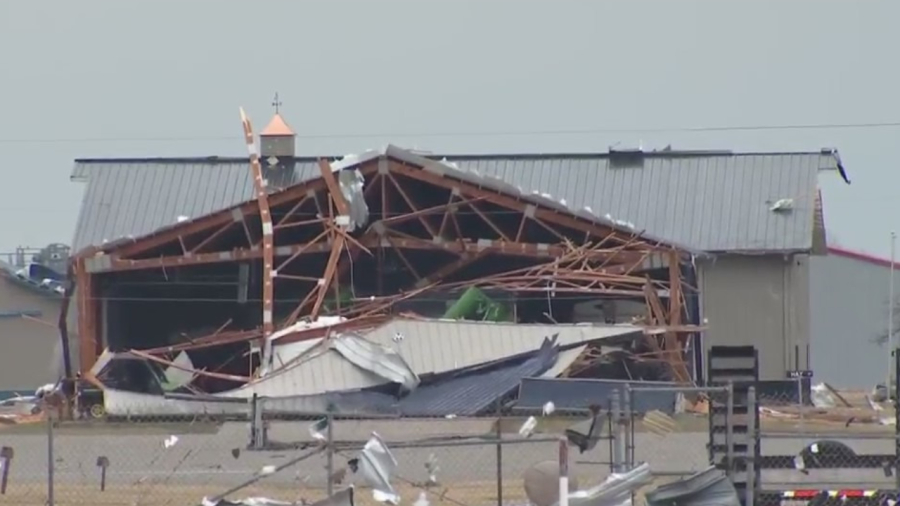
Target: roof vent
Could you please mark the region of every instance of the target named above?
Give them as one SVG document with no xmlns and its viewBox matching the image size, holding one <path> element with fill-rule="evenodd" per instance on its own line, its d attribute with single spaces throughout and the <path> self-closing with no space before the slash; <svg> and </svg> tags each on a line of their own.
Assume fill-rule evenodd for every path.
<svg viewBox="0 0 900 506">
<path fill-rule="evenodd" d="M 611 168 L 639 168 L 643 166 L 645 154 L 642 146 L 631 148 L 623 148 L 610 146 L 608 153 L 609 164 Z"/>
</svg>

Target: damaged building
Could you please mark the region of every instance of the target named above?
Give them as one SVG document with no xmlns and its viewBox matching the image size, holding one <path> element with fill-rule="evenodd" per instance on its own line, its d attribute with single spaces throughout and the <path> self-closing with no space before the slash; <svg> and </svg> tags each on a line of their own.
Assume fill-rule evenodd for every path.
<svg viewBox="0 0 900 506">
<path fill-rule="evenodd" d="M 691 382 L 694 375 L 692 356 L 684 351 L 700 327 L 690 324 L 697 291 L 684 281 L 700 253 L 636 230 L 631 224 L 596 214 L 588 205 L 576 209 L 557 196 L 514 186 L 504 181 L 392 146 L 333 161 L 295 158 L 287 124 L 278 116 L 261 135 L 259 157 L 248 121 L 245 125 L 252 163 L 241 164 L 255 190 L 244 201 L 216 209 L 193 208 L 144 233 L 140 228 L 80 248 L 73 264 L 74 297 L 79 313 L 79 371 L 106 391 L 107 410 L 116 410 L 140 396 L 152 396 L 176 412 L 180 395 L 196 408 L 208 394 L 216 398 L 281 397 L 312 405 L 364 405 L 368 409 L 394 409 L 418 388 L 440 388 L 440 379 L 461 378 L 518 367 L 520 377 L 597 374 L 626 378 Z M 183 207 L 156 194 L 138 214 L 170 213 Z M 173 178 L 199 176 L 215 187 L 217 163 L 211 172 L 157 168 Z M 115 202 L 120 187 L 97 188 L 90 178 L 86 199 L 96 190 Z M 89 220 L 90 208 L 83 209 L 78 232 L 90 222 L 103 227 L 102 219 Z M 328 380 L 323 386 L 302 378 L 312 370 Z M 404 321 L 423 322 L 415 331 L 389 330 L 413 324 Z M 487 327 L 464 327 L 460 320 L 474 320 Z M 182 199 L 198 199 L 185 184 Z M 586 314 L 586 304 L 599 314 Z"/>
<path fill-rule="evenodd" d="M 105 350 L 153 355 L 156 378 L 187 368 L 204 393 L 238 390 L 274 367 L 271 334 L 325 316 L 347 318 L 330 330 L 307 330 L 310 341 L 355 331 L 359 316 L 470 319 L 537 324 L 633 325 L 655 335 L 627 353 L 649 353 L 667 364 L 664 378 L 686 381 L 702 378 L 703 349 L 716 344 L 754 344 L 760 349 L 762 377 L 781 378 L 786 370 L 804 367 L 809 338 L 809 280 L 807 259 L 824 246 L 824 222 L 817 181 L 821 172 L 843 173 L 835 150 L 804 153 L 751 153 L 679 151 L 613 151 L 601 154 L 428 156 L 392 146 L 354 156 L 317 158 L 296 156 L 294 133 L 278 113 L 259 137 L 258 179 L 245 158 L 85 159 L 76 161 L 72 179 L 86 185 L 73 246 L 78 252 L 75 299 L 79 315 L 80 371 L 90 371 Z"/>
</svg>

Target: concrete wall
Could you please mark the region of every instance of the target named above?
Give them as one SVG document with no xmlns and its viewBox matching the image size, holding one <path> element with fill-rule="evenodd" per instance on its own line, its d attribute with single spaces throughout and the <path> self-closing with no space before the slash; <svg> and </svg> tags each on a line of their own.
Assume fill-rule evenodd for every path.
<svg viewBox="0 0 900 506">
<path fill-rule="evenodd" d="M 701 291 L 701 318 L 706 318 L 708 330 L 704 334 L 704 349 L 716 345 L 755 345 L 759 351 L 760 363 L 760 375 L 762 379 L 784 379 L 786 371 L 795 368 L 795 356 L 800 369 L 806 369 L 810 330 L 809 257 L 802 255 L 791 256 L 777 255 L 721 255 L 712 260 L 698 264 L 699 283 Z"/>
<path fill-rule="evenodd" d="M 0 390 L 16 390 L 23 394 L 32 393 L 35 388 L 58 379 L 59 364 L 61 360 L 61 348 L 59 334 L 56 326 L 61 306 L 61 301 L 19 286 L 7 279 L 0 278 L 0 314 L 18 311 L 41 311 L 40 318 L 52 325 L 37 322 L 19 317 L 0 317 Z"/>
<path fill-rule="evenodd" d="M 870 389 L 876 384 L 886 381 L 889 360 L 886 346 L 873 343 L 879 335 L 886 335 L 888 313 L 889 267 L 844 256 L 831 255 L 822 257 L 814 257 L 811 262 L 812 352 L 812 367 L 816 381 L 824 381 L 841 388 L 859 388 Z"/>
</svg>

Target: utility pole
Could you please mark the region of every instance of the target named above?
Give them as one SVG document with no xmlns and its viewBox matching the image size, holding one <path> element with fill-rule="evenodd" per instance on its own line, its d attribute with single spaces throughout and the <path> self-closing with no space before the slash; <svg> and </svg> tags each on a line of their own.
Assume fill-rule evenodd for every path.
<svg viewBox="0 0 900 506">
<path fill-rule="evenodd" d="M 888 398 L 890 399 L 894 393 L 892 387 L 893 368 L 894 360 L 893 356 L 894 350 L 894 322 L 895 300 L 894 278 L 895 268 L 896 233 L 891 231 L 890 258 L 888 319 L 888 337 L 887 341 L 888 349 L 888 359 L 887 380 L 885 385 Z"/>
</svg>

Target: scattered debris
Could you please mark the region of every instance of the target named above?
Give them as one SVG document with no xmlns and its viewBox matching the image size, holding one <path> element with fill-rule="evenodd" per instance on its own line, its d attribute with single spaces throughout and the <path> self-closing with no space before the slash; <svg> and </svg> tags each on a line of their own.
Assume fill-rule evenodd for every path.
<svg viewBox="0 0 900 506">
<path fill-rule="evenodd" d="M 819 383 L 811 386 L 811 400 L 814 406 L 818 408 L 830 408 L 835 406 L 835 401 L 830 392 L 830 389 L 823 383 Z"/>
<path fill-rule="evenodd" d="M 327 437 L 324 433 L 328 428 L 329 422 L 329 418 L 325 417 L 318 420 L 309 426 L 309 432 L 314 441 L 326 441 Z"/>
<path fill-rule="evenodd" d="M 580 453 L 584 453 L 593 449 L 601 438 L 603 430 L 606 425 L 605 420 L 601 417 L 600 406 L 592 405 L 588 407 L 592 415 L 586 420 L 581 422 L 570 428 L 566 429 L 565 434 L 569 442 L 577 447 Z"/>
<path fill-rule="evenodd" d="M 437 473 L 440 468 L 438 464 L 437 458 L 435 454 L 431 453 L 428 458 L 424 465 L 426 470 L 428 474 L 427 486 L 434 486 L 438 484 Z"/>
<path fill-rule="evenodd" d="M 178 437 L 174 435 L 170 435 L 169 437 L 164 440 L 164 448 L 167 449 L 174 447 L 177 443 L 179 439 Z"/>
<path fill-rule="evenodd" d="M 374 433 L 365 445 L 358 458 L 359 471 L 368 485 L 373 488 L 373 497 L 376 502 L 397 505 L 400 501 L 400 497 L 391 483 L 391 478 L 398 464 L 395 458 L 379 435 Z"/>
<path fill-rule="evenodd" d="M 780 213 L 786 213 L 792 211 L 794 206 L 794 199 L 790 198 L 783 198 L 771 203 L 769 209 L 771 212 Z"/>
<path fill-rule="evenodd" d="M 644 496 L 647 506 L 705 506 L 709 505 L 724 506 L 740 506 L 741 502 L 733 484 L 722 470 L 712 466 L 683 480 L 659 486 L 653 490 L 647 492 Z"/>
<path fill-rule="evenodd" d="M 520 436 L 527 438 L 531 436 L 537 426 L 537 419 L 533 416 L 529 416 L 521 426 L 518 432 Z"/>
<path fill-rule="evenodd" d="M 336 492 L 332 496 L 313 503 L 309 503 L 303 500 L 295 502 L 289 502 L 281 501 L 260 497 L 253 497 L 247 498 L 237 501 L 222 499 L 215 501 L 205 497 L 201 501 L 201 506 L 355 506 L 354 495 L 354 489 L 352 486 Z"/>
<path fill-rule="evenodd" d="M 643 463 L 624 473 L 613 473 L 602 483 L 589 489 L 577 490 L 569 494 L 568 503 L 572 506 L 630 506 L 632 494 L 636 491 L 652 482 L 652 475 L 648 463 Z"/>
</svg>

